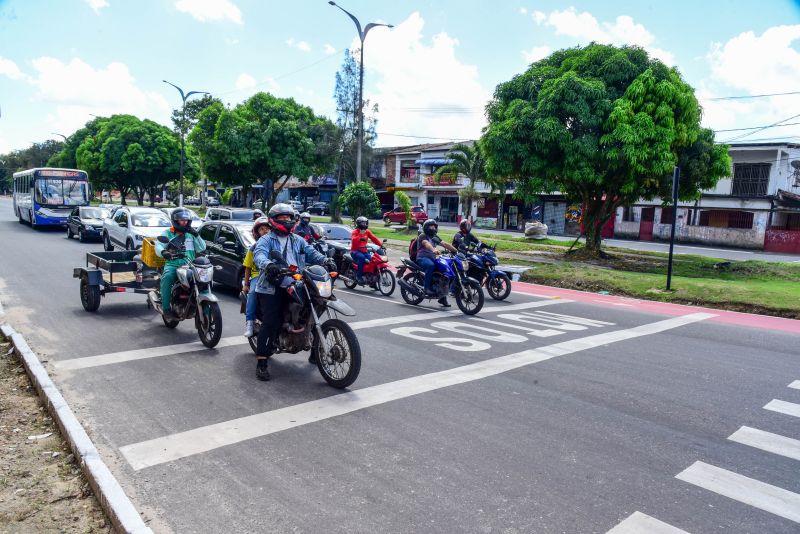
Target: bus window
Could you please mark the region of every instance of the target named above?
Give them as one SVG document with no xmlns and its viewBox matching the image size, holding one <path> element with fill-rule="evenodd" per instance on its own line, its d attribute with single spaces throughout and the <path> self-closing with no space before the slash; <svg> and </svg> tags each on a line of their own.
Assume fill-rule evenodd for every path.
<svg viewBox="0 0 800 534">
<path fill-rule="evenodd" d="M 65 205 L 86 205 L 88 202 L 87 188 L 88 184 L 83 181 L 64 179 L 63 182 L 63 200 Z"/>
</svg>

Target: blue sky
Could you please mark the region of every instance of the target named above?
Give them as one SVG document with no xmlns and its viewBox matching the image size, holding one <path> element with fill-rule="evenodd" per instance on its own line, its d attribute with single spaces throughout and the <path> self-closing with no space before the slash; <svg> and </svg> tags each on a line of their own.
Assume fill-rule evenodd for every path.
<svg viewBox="0 0 800 534">
<path fill-rule="evenodd" d="M 787 0 L 747 1 L 593 2 L 446 0 L 386 1 L 342 0 L 340 4 L 362 20 L 395 23 L 395 29 L 376 28 L 367 38 L 365 96 L 380 104 L 378 145 L 399 145 L 430 140 L 477 137 L 484 122 L 482 109 L 497 83 L 507 80 L 550 51 L 593 41 L 638 44 L 676 67 L 695 88 L 705 109 L 704 124 L 719 130 L 767 125 L 800 113 L 800 95 L 744 100 L 709 100 L 714 97 L 800 91 L 800 2 Z M 131 113 L 167 124 L 170 110 L 180 102 L 176 91 L 160 81 L 165 78 L 188 90 L 208 90 L 233 106 L 260 89 L 293 98 L 333 117 L 333 78 L 342 62 L 344 49 L 355 45 L 355 30 L 351 20 L 324 0 L 268 1 L 244 0 L 0 0 L 0 153 L 54 136 L 51 131 L 68 135 L 96 114 Z M 800 136 L 800 124 L 757 132 L 744 139 Z M 745 132 L 719 132 L 718 139 L 725 140 Z"/>
</svg>

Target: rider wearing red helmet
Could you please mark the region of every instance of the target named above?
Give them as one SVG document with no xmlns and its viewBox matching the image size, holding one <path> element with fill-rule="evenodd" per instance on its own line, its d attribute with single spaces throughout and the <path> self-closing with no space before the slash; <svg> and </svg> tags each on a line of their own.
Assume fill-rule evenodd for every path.
<svg viewBox="0 0 800 534">
<path fill-rule="evenodd" d="M 472 246 L 479 248 L 482 246 L 482 242 L 479 240 L 471 233 L 472 225 L 470 221 L 465 219 L 460 222 L 459 228 L 459 232 L 456 233 L 453 238 L 452 245 L 458 250 L 465 250 Z"/>
</svg>

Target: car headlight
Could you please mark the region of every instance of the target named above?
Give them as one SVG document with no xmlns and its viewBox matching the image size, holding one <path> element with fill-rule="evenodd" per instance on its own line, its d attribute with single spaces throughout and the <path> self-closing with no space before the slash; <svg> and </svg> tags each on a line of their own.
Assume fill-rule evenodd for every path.
<svg viewBox="0 0 800 534">
<path fill-rule="evenodd" d="M 321 297 L 326 298 L 330 297 L 332 293 L 332 283 L 330 279 L 329 280 L 319 281 L 315 281 L 316 287 Z"/>
<path fill-rule="evenodd" d="M 206 268 L 196 268 L 197 280 L 202 283 L 208 283 L 212 282 L 214 269 L 213 266 Z"/>
</svg>

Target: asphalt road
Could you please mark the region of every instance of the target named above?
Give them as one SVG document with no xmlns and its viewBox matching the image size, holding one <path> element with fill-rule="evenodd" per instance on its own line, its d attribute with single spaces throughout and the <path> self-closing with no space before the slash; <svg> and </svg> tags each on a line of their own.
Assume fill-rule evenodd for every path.
<svg viewBox="0 0 800 534">
<path fill-rule="evenodd" d="M 330 389 L 302 354 L 277 357 L 271 365 L 273 380 L 265 384 L 254 379 L 254 357 L 241 336 L 243 322 L 234 291 L 221 291 L 226 347 L 199 351 L 196 334 L 189 323 L 168 331 L 140 296 L 121 294 L 105 297 L 96 315 L 82 310 L 72 268 L 83 265 L 85 254 L 102 246 L 68 241 L 62 231 L 34 231 L 15 222 L 8 201 L 0 200 L 0 298 L 5 314 L 0 320 L 11 323 L 38 352 L 117 478 L 157 532 L 313 532 L 694 533 L 796 533 L 800 527 L 800 354 L 797 322 L 782 320 L 778 329 L 754 318 L 682 307 L 648 308 L 637 301 L 562 297 L 520 283 L 506 302 L 491 302 L 476 318 L 403 304 L 398 293 L 388 300 L 363 290 L 337 293 L 359 312 L 353 319 L 364 357 L 361 375 L 348 393 Z"/>
</svg>

